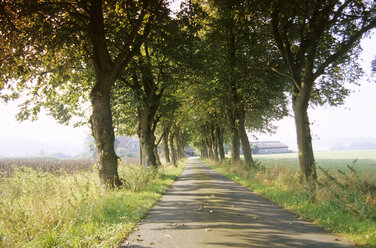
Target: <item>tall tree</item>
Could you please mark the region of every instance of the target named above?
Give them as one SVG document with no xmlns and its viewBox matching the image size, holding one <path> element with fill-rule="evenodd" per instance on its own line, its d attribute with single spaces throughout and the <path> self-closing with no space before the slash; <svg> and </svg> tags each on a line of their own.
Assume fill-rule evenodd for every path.
<svg viewBox="0 0 376 248">
<path fill-rule="evenodd" d="M 66 105 L 57 103 L 53 96 L 60 94 L 57 86 L 67 89 L 66 94 L 89 91 L 92 110 L 90 121 L 93 136 L 95 140 L 99 155 L 99 176 L 102 184 L 110 186 L 117 186 L 121 184 L 117 169 L 117 157 L 114 150 L 114 134 L 110 101 L 111 97 L 111 89 L 123 70 L 139 50 L 164 6 L 163 1 L 103 1 L 99 0 L 81 1 L 65 1 L 1 1 L 0 9 L 2 41 L 1 49 L 6 55 L 1 57 L 1 66 L 2 78 L 1 89 L 6 84 L 16 84 L 12 88 L 18 91 L 27 91 L 33 93 L 24 106 L 22 118 L 26 118 L 31 114 L 36 115 L 41 106 L 51 106 L 51 111 L 66 109 Z M 51 63 L 55 58 L 59 58 L 58 64 Z M 78 78 L 74 75 L 77 73 L 86 77 Z M 70 104 L 78 102 L 77 98 Z M 76 87 L 69 87 L 72 83 Z"/>
<path fill-rule="evenodd" d="M 321 104 L 325 102 L 334 105 L 341 104 L 344 98 L 349 92 L 340 82 L 347 81 L 355 81 L 361 74 L 355 61 L 360 52 L 359 45 L 360 39 L 376 26 L 376 2 L 372 1 L 344 0 L 346 1 L 334 0 L 313 1 L 309 0 L 273 0 L 268 2 L 268 13 L 270 13 L 270 24 L 274 39 L 284 63 L 284 67 L 271 67 L 274 71 L 290 80 L 292 89 L 291 94 L 296 127 L 301 172 L 307 180 L 316 178 L 316 173 L 309 119 L 307 111 L 310 102 Z"/>
<path fill-rule="evenodd" d="M 274 119 L 280 118 L 286 114 L 285 107 L 286 103 L 284 93 L 286 82 L 279 77 L 272 76 L 270 72 L 266 71 L 264 65 L 267 60 L 269 60 L 274 51 L 267 51 L 270 47 L 270 39 L 264 34 L 266 30 L 265 19 L 262 15 L 256 13 L 253 5 L 247 2 L 241 1 L 234 1 L 214 0 L 209 2 L 212 7 L 208 26 L 207 39 L 209 41 L 208 49 L 212 51 L 210 54 L 213 61 L 210 66 L 213 67 L 214 77 L 218 84 L 216 93 L 222 100 L 222 104 L 225 108 L 229 127 L 231 135 L 231 159 L 235 162 L 240 161 L 240 145 L 242 145 L 245 163 L 249 166 L 254 167 L 249 141 L 246 130 L 252 128 L 259 129 L 253 125 L 258 124 L 266 128 L 267 122 L 248 122 L 247 114 L 252 113 L 259 113 L 259 120 L 265 120 L 262 116 L 274 109 L 275 114 Z M 255 114 L 252 116 L 256 118 Z"/>
</svg>

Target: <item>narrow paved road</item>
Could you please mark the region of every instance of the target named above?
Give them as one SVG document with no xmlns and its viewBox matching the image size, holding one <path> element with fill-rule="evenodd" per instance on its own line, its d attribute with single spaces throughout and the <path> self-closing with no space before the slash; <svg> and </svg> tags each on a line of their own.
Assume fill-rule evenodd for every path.
<svg viewBox="0 0 376 248">
<path fill-rule="evenodd" d="M 329 233 L 311 223 L 297 219 L 290 213 L 272 204 L 258 195 L 231 181 L 202 164 L 199 160 L 192 159 L 182 174 L 159 202 L 151 211 L 147 217 L 120 247 L 158 247 L 162 248 L 199 247 L 324 247 L 352 247 L 352 245 Z"/>
</svg>

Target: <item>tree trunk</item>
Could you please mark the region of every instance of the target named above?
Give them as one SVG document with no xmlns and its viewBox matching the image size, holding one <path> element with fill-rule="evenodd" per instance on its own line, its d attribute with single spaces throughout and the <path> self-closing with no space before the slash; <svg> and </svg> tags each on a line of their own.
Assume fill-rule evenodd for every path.
<svg viewBox="0 0 376 248">
<path fill-rule="evenodd" d="M 240 127 L 240 137 L 243 150 L 244 160 L 246 165 L 252 167 L 250 168 L 254 168 L 255 166 L 254 161 L 252 157 L 251 149 L 248 137 L 244 127 Z"/>
<path fill-rule="evenodd" d="M 165 163 L 166 165 L 170 163 L 171 162 L 170 159 L 170 154 L 168 144 L 168 140 L 169 132 L 170 134 L 169 128 L 165 128 L 165 130 L 163 136 L 162 144 L 163 146 L 163 150 L 165 161 Z"/>
<path fill-rule="evenodd" d="M 177 157 L 176 150 L 174 144 L 174 136 L 175 136 L 173 132 L 170 132 L 169 139 L 169 143 L 171 154 L 171 162 L 175 167 L 177 164 Z"/>
<path fill-rule="evenodd" d="M 213 124 L 211 124 L 210 127 L 210 135 L 211 135 L 210 137 L 212 145 L 212 147 L 211 147 L 213 151 L 213 158 L 216 162 L 217 161 L 219 160 L 218 155 L 218 145 L 215 133 L 215 128 Z"/>
<path fill-rule="evenodd" d="M 240 138 L 243 150 L 244 160 L 246 165 L 251 167 L 252 168 L 256 167 L 255 166 L 252 156 L 251 149 L 248 137 L 246 132 L 244 120 L 245 120 L 245 114 L 244 110 L 241 110 L 239 121 L 239 126 L 238 124 L 239 130 Z"/>
<path fill-rule="evenodd" d="M 92 1 L 89 11 L 89 27 L 92 44 L 92 54 L 95 76 L 95 84 L 91 92 L 92 115 L 91 115 L 90 119 L 92 134 L 95 140 L 99 156 L 99 176 L 101 184 L 110 187 L 120 186 L 121 184 L 118 173 L 118 158 L 114 149 L 114 143 L 115 139 L 112 118 L 110 98 L 111 98 L 111 89 L 116 79 L 115 74 L 120 71 L 114 71 L 107 48 L 105 40 L 105 32 L 103 18 L 102 1 Z"/>
<path fill-rule="evenodd" d="M 235 127 L 235 129 L 232 129 L 231 140 L 231 159 L 233 162 L 237 162 L 240 161 L 240 141 L 238 131 Z"/>
<path fill-rule="evenodd" d="M 223 143 L 224 143 L 223 138 L 223 133 L 221 128 L 219 127 L 217 127 L 216 130 L 216 135 L 219 152 L 219 155 L 220 161 L 224 161 L 225 157 L 225 155 Z"/>
<path fill-rule="evenodd" d="M 312 145 L 312 141 L 309 120 L 307 111 L 308 107 L 308 102 L 304 103 L 298 96 L 296 99 L 293 99 L 293 106 L 295 121 L 297 136 L 299 164 L 300 164 L 300 169 L 306 180 L 316 179 L 317 177 L 314 156 Z"/>
<path fill-rule="evenodd" d="M 231 136 L 230 140 L 231 148 L 231 158 L 232 162 L 236 162 L 240 161 L 240 142 L 238 130 L 236 126 L 236 121 L 234 115 L 230 109 L 227 110 L 227 115 L 230 128 Z"/>
<path fill-rule="evenodd" d="M 143 163 L 142 165 L 143 160 L 142 162 L 142 156 L 143 158 L 142 153 L 141 143 L 139 140 L 139 163 L 142 167 Z"/>
<path fill-rule="evenodd" d="M 175 139 L 176 137 L 177 154 L 178 158 L 181 159 L 185 157 L 185 154 L 183 145 L 182 136 L 180 128 L 176 128 Z"/>
<path fill-rule="evenodd" d="M 92 115 L 90 119 L 92 134 L 95 140 L 98 151 L 99 157 L 99 176 L 101 184 L 111 187 L 120 186 L 121 184 L 118 173 L 118 158 L 115 152 L 114 147 L 114 142 L 115 140 L 113 127 L 110 100 L 110 89 L 104 90 L 99 88 L 101 87 L 95 86 L 91 95 L 91 100 L 93 111 Z"/>
<path fill-rule="evenodd" d="M 155 137 L 153 132 L 152 127 L 153 122 L 156 111 L 156 107 L 151 107 L 144 103 L 140 112 L 139 119 L 139 123 L 138 134 L 140 142 L 142 154 L 142 165 L 145 167 L 152 166 L 157 167 L 157 163 L 156 158 L 154 151 L 155 141 Z"/>
<path fill-rule="evenodd" d="M 152 135 L 148 134 L 141 134 L 141 136 L 139 136 L 142 154 L 142 165 L 145 167 L 152 166 L 157 167 L 156 156 L 155 158 L 154 147 L 155 145 L 152 143 L 150 143 L 154 140 L 150 137 Z"/>
<path fill-rule="evenodd" d="M 214 155 L 213 151 L 212 146 L 211 138 L 207 136 L 210 136 L 210 134 L 206 134 L 205 140 L 206 148 L 208 152 L 208 155 L 209 159 L 215 160 L 214 159 Z"/>
<path fill-rule="evenodd" d="M 156 163 L 157 167 L 161 165 L 160 157 L 158 151 L 158 145 L 154 145 L 154 149 L 153 149 L 156 160 Z"/>
<path fill-rule="evenodd" d="M 208 158 L 208 153 L 206 147 L 205 141 L 203 139 L 201 143 L 202 144 L 201 149 L 201 157 L 204 158 Z"/>
</svg>

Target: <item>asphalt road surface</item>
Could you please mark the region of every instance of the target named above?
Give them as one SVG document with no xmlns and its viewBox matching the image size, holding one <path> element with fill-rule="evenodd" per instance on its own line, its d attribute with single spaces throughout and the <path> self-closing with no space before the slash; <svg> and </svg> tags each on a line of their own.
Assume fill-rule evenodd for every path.
<svg viewBox="0 0 376 248">
<path fill-rule="evenodd" d="M 351 244 L 340 238 L 331 234 L 309 222 L 296 218 L 289 212 L 284 210 L 245 188 L 233 182 L 204 165 L 197 159 L 191 159 L 182 174 L 152 210 L 145 219 L 120 247 L 147 247 L 170 248 L 201 247 L 326 247 L 353 247 Z"/>
</svg>

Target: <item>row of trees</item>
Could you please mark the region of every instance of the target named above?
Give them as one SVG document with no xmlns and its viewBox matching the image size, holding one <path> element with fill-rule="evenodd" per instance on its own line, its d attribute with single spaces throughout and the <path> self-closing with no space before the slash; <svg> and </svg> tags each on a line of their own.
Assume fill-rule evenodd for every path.
<svg viewBox="0 0 376 248">
<path fill-rule="evenodd" d="M 184 154 L 183 147 L 189 143 L 200 149 L 202 155 L 215 159 L 224 159 L 224 143 L 231 143 L 231 159 L 235 162 L 240 160 L 240 146 L 242 146 L 246 166 L 254 167 L 247 131 L 268 132 L 274 129 L 272 123 L 288 114 L 288 105 L 291 101 L 296 125 L 301 172 L 307 180 L 314 179 L 316 174 L 307 109 L 310 104 L 322 104 L 339 105 L 350 92 L 344 86 L 344 82 L 356 82 L 362 72 L 356 61 L 360 51 L 359 40 L 376 26 L 376 7 L 374 1 L 345 0 L 308 0 L 298 1 L 284 0 L 252 1 L 198 0 L 185 2 L 178 13 L 171 13 L 167 0 L 111 1 L 92 0 L 88 1 L 63 0 L 31 1 L 0 1 L 1 77 L 0 82 L 1 96 L 5 101 L 21 96 L 25 101 L 18 116 L 19 120 L 36 117 L 42 107 L 61 123 L 68 123 L 74 115 L 88 121 L 99 153 L 99 175 L 102 183 L 113 187 L 121 184 L 117 170 L 118 159 L 114 150 L 115 134 L 139 135 L 143 166 L 156 166 L 160 164 L 156 146 L 162 143 L 166 162 L 176 163 L 176 159 Z M 88 107 L 92 111 L 88 117 Z"/>
</svg>

